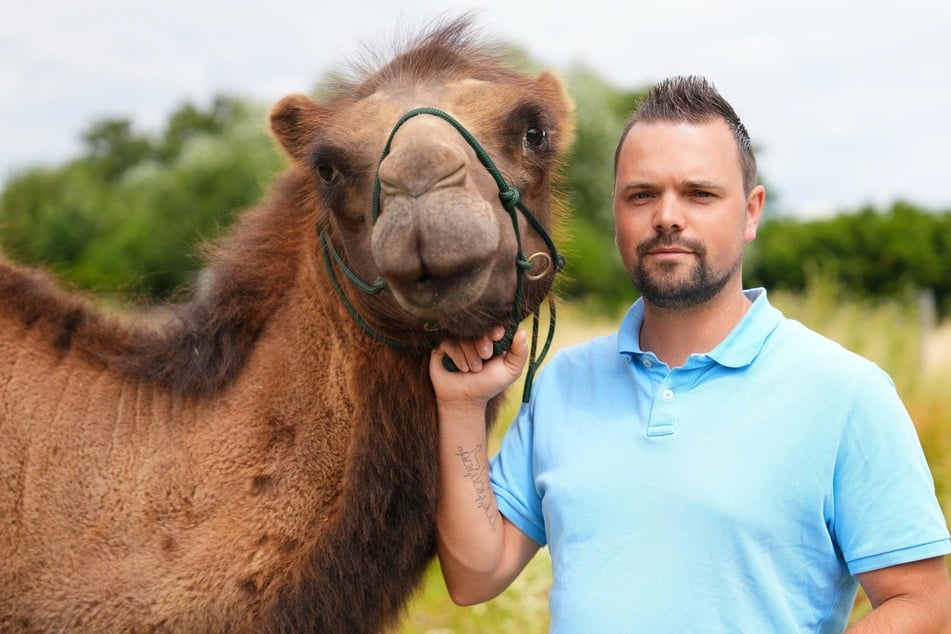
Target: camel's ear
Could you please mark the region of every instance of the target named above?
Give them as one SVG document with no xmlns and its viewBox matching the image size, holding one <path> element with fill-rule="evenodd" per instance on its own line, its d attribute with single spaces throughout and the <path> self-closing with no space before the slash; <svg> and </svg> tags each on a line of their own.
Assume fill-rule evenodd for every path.
<svg viewBox="0 0 951 634">
<path fill-rule="evenodd" d="M 273 107 L 270 114 L 270 123 L 272 133 L 291 157 L 299 162 L 304 162 L 313 136 L 321 124 L 324 112 L 321 106 L 304 95 L 300 94 L 293 94 L 284 98 Z"/>
<path fill-rule="evenodd" d="M 563 81 L 550 71 L 544 71 L 535 78 L 535 90 L 547 103 L 560 110 L 557 114 L 558 120 L 562 122 L 558 131 L 562 139 L 561 146 L 566 149 L 573 139 L 574 129 L 573 117 L 575 108 L 574 102 L 571 98 Z"/>
</svg>

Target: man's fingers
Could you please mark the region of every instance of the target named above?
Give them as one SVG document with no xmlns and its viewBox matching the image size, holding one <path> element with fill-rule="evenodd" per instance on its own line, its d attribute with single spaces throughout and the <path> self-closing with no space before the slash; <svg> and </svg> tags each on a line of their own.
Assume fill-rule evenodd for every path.
<svg viewBox="0 0 951 634">
<path fill-rule="evenodd" d="M 514 375 L 517 376 L 521 374 L 527 359 L 528 354 L 527 333 L 524 329 L 519 329 L 516 333 L 513 339 L 512 344 L 505 357 L 505 361 Z"/>
<path fill-rule="evenodd" d="M 444 340 L 434 352 L 440 352 L 451 359 L 460 372 L 468 372 L 470 368 L 464 348 L 463 343 L 457 340 Z"/>
<path fill-rule="evenodd" d="M 494 352 L 494 343 L 502 339 L 505 335 L 505 329 L 501 326 L 496 326 L 487 334 L 479 338 L 471 340 L 449 339 L 443 340 L 434 351 L 435 354 L 448 356 L 453 362 L 458 370 L 463 373 L 472 372 L 480 372 L 487 361 L 493 358 Z M 517 372 L 521 371 L 527 351 L 526 339 L 527 335 L 524 330 L 519 330 L 513 341 L 513 350 L 509 350 L 506 356 L 515 355 L 506 363 Z"/>
</svg>

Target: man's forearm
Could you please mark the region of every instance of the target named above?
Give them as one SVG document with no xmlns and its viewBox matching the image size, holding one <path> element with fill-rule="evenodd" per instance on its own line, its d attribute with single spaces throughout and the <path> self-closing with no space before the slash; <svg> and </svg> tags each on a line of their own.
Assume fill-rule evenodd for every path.
<svg viewBox="0 0 951 634">
<path fill-rule="evenodd" d="M 490 485 L 484 411 L 474 408 L 461 411 L 440 411 L 440 503 L 437 517 L 440 557 L 450 576 L 455 572 L 483 574 L 496 569 L 502 553 L 504 540 L 498 506 Z"/>
<path fill-rule="evenodd" d="M 848 630 L 849 634 L 894 633 L 908 634 L 915 633 L 951 633 L 951 585 L 943 557 L 935 557 L 859 574 L 858 578 L 874 607 L 873 611 Z"/>
</svg>

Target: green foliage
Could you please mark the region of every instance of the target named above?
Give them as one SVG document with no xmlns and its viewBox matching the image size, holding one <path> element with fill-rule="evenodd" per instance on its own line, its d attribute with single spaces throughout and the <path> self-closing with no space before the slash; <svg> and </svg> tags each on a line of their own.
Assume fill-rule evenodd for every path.
<svg viewBox="0 0 951 634">
<path fill-rule="evenodd" d="M 613 157 L 618 138 L 637 100 L 642 99 L 645 93 L 618 90 L 589 69 L 578 67 L 565 74 L 565 81 L 575 106 L 576 138 L 566 172 L 570 186 L 572 206 L 575 211 L 574 218 L 584 220 L 597 230 L 607 235 L 613 235 L 614 228 L 612 207 L 613 185 Z"/>
<path fill-rule="evenodd" d="M 761 227 L 757 239 L 750 247 L 745 266 L 746 285 L 802 291 L 811 276 L 819 275 L 834 281 L 858 296 L 885 298 L 904 295 L 920 289 L 931 289 L 943 314 L 951 313 L 951 211 L 940 213 L 926 211 L 904 202 L 897 202 L 884 212 L 870 208 L 821 220 L 801 221 L 788 217 L 769 221 Z"/>
<path fill-rule="evenodd" d="M 85 165 L 108 182 L 115 182 L 128 167 L 146 159 L 152 154 L 152 145 L 147 138 L 134 132 L 130 121 L 122 119 L 106 119 L 95 123 L 81 135 L 88 151 L 84 161 Z"/>
<path fill-rule="evenodd" d="M 0 246 L 9 256 L 22 262 L 48 265 L 67 281 L 102 292 L 116 292 L 153 301 L 166 298 L 194 276 L 198 263 L 192 256 L 200 239 L 213 238 L 230 220 L 233 213 L 256 202 L 282 162 L 264 128 L 262 111 L 236 99 L 218 98 L 206 112 L 187 104 L 173 114 L 164 133 L 154 139 L 135 133 L 127 120 L 107 120 L 94 124 L 84 135 L 87 153 L 61 168 L 31 168 L 11 179 L 0 197 Z"/>
<path fill-rule="evenodd" d="M 207 111 L 203 111 L 191 104 L 185 104 L 171 116 L 158 148 L 158 158 L 167 161 L 181 154 L 183 148 L 189 140 L 201 135 L 225 135 L 232 126 L 248 123 L 248 114 L 257 114 L 257 109 L 251 107 L 246 103 L 236 99 L 218 96 Z"/>
<path fill-rule="evenodd" d="M 568 263 L 564 277 L 559 280 L 558 295 L 584 304 L 599 312 L 610 313 L 616 306 L 630 304 L 636 292 L 613 243 L 613 231 L 607 235 L 582 219 L 572 222 L 570 239 L 561 247 L 567 258 Z"/>
<path fill-rule="evenodd" d="M 0 238 L 3 248 L 11 257 L 29 263 L 49 263 L 53 265 L 70 265 L 78 260 L 85 249 L 86 237 L 101 232 L 103 218 L 89 211 L 97 206 L 102 190 L 97 179 L 86 166 L 77 163 L 58 169 L 38 168 L 25 172 L 9 184 L 0 199 Z"/>
<path fill-rule="evenodd" d="M 612 205 L 614 177 L 613 156 L 618 137 L 637 101 L 645 93 L 618 90 L 588 68 L 576 67 L 565 74 L 566 83 L 575 105 L 576 139 L 566 172 L 571 212 L 569 236 L 562 248 L 568 257 L 566 279 L 559 286 L 560 295 L 610 312 L 619 304 L 629 303 L 635 292 L 614 245 L 614 230 Z"/>
</svg>

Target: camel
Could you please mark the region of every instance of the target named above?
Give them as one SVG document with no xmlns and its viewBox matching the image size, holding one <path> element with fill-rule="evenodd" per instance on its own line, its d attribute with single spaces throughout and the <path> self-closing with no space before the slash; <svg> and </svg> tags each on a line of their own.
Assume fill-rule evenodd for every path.
<svg viewBox="0 0 951 634">
<path fill-rule="evenodd" d="M 93 300 L 63 287 L 47 273 L 0 260 L 0 632 L 377 632 L 394 627 L 434 554 L 434 515 L 438 500 L 435 402 L 428 372 L 430 350 L 444 337 L 476 337 L 535 313 L 548 296 L 560 262 L 548 234 L 565 212 L 556 181 L 572 135 L 571 105 L 559 80 L 548 71 L 530 75 L 511 69 L 465 17 L 433 23 L 387 61 L 359 67 L 319 101 L 302 95 L 285 96 L 270 111 L 271 131 L 289 160 L 258 206 L 245 212 L 208 253 L 206 267 L 188 298 L 166 306 L 105 311 Z M 499 408 L 495 400 L 486 421 L 491 424 Z"/>
</svg>

